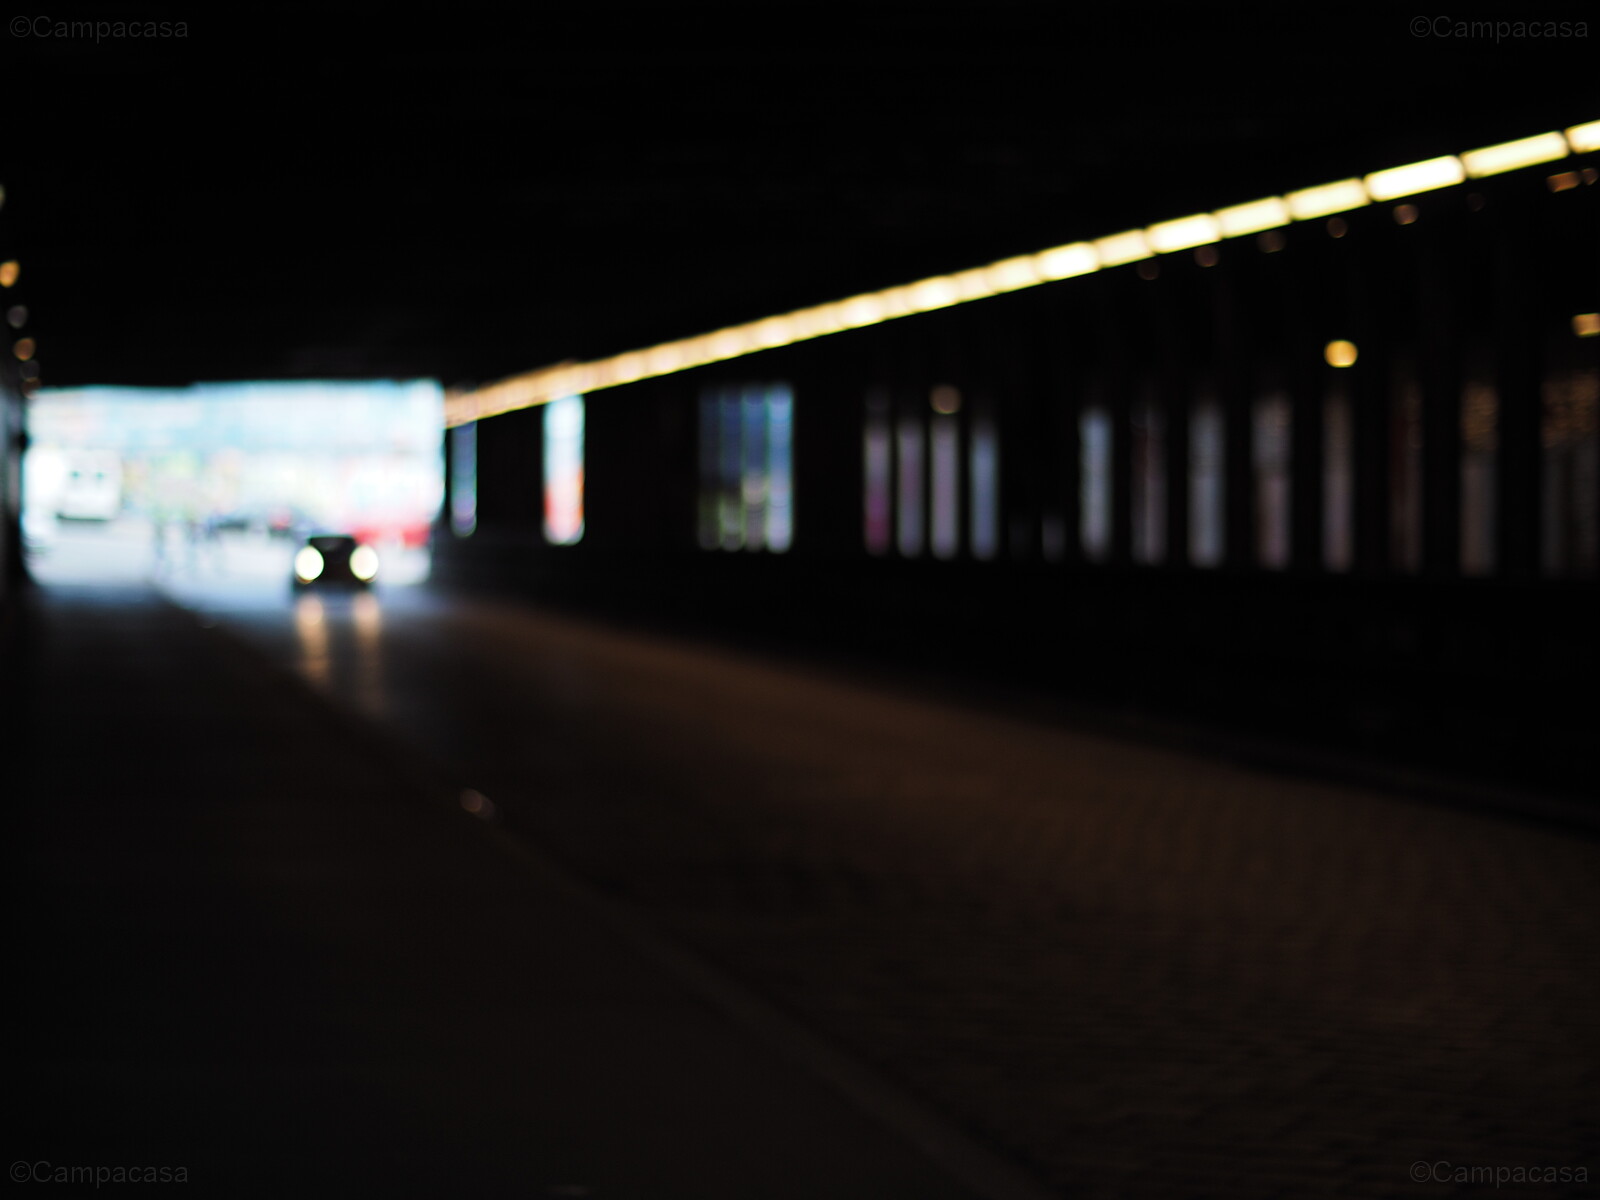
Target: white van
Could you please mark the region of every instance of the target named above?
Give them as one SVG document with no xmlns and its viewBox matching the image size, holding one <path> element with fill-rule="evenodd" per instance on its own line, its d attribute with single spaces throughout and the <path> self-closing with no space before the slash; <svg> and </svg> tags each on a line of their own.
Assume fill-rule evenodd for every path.
<svg viewBox="0 0 1600 1200">
<path fill-rule="evenodd" d="M 122 466 L 120 458 L 114 451 L 68 451 L 65 456 L 65 469 L 57 502 L 57 514 L 61 519 L 105 521 L 113 520 L 120 512 L 122 501 Z"/>
</svg>

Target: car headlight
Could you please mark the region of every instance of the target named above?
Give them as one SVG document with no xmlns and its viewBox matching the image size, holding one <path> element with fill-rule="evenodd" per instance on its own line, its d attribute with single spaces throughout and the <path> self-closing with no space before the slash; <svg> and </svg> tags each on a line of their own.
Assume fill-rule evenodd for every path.
<svg viewBox="0 0 1600 1200">
<path fill-rule="evenodd" d="M 373 579 L 377 573 L 379 565 L 379 560 L 377 554 L 370 546 L 360 545 L 352 552 L 349 562 L 351 573 L 364 582 Z"/>
<path fill-rule="evenodd" d="M 294 560 L 294 568 L 297 578 L 303 582 L 311 582 L 320 576 L 324 568 L 324 558 L 314 547 L 306 546 L 297 553 Z"/>
</svg>

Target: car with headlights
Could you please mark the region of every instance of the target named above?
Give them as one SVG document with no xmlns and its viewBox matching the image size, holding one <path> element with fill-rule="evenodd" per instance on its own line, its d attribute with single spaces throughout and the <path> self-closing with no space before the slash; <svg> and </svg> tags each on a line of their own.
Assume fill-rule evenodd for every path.
<svg viewBox="0 0 1600 1200">
<path fill-rule="evenodd" d="M 379 560 L 376 551 L 353 536 L 344 534 L 315 534 L 306 538 L 293 559 L 293 587 L 298 590 L 314 587 L 337 587 L 370 588 L 378 576 Z"/>
</svg>

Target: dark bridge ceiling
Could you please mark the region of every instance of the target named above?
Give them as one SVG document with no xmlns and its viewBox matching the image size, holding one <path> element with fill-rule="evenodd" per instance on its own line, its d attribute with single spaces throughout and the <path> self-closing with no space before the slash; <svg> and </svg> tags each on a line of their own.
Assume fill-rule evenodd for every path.
<svg viewBox="0 0 1600 1200">
<path fill-rule="evenodd" d="M 529 6 L 484 12 L 450 5 L 362 16 L 289 6 L 254 12 L 213 7 L 60 11 L 58 20 L 185 21 L 186 38 L 5 37 L 0 45 L 0 94 L 8 117 L 0 157 L 0 257 L 19 257 L 46 383 L 181 383 L 199 379 L 434 375 L 455 383 L 620 349 L 1183 213 L 1600 116 L 1593 69 L 1598 38 L 1504 40 L 1413 36 L 1411 10 L 1335 12 L 1288 5 L 1242 9 L 995 3 L 972 4 Z"/>
</svg>

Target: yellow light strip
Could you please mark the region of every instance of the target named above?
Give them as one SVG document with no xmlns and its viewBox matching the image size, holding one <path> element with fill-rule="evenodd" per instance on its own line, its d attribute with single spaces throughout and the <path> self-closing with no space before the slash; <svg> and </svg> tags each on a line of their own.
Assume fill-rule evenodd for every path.
<svg viewBox="0 0 1600 1200">
<path fill-rule="evenodd" d="M 1584 153 L 1600 149 L 1600 121 L 1594 121 L 1565 130 L 1566 140 L 1574 153 Z"/>
<path fill-rule="evenodd" d="M 1221 236 L 1218 218 L 1209 212 L 1151 225 L 1145 232 L 1149 245 L 1158 252 L 1166 253 L 1217 242 Z"/>
<path fill-rule="evenodd" d="M 1368 194 L 1360 179 L 1350 179 L 1289 193 L 1283 198 L 1293 218 L 1301 221 L 1314 219 L 1364 206 L 1370 202 Z"/>
<path fill-rule="evenodd" d="M 1091 273 L 1099 269 L 1099 259 L 1094 247 L 1086 243 L 1075 243 L 1041 252 L 1033 257 L 1042 281 L 1065 279 Z"/>
<path fill-rule="evenodd" d="M 1366 190 L 1373 200 L 1382 202 L 1444 187 L 1454 186 L 1464 181 L 1465 173 L 1461 161 L 1452 155 L 1428 160 L 1370 174 L 1364 180 Z"/>
<path fill-rule="evenodd" d="M 1465 152 L 1460 156 L 1468 177 L 1479 178 L 1564 158 L 1568 151 L 1566 141 L 1561 134 L 1553 132 Z"/>
<path fill-rule="evenodd" d="M 1074 243 L 948 275 L 940 275 L 590 362 L 568 362 L 532 371 L 481 387 L 450 392 L 445 399 L 445 424 L 452 427 L 507 412 L 697 367 L 1049 282 L 1081 276 L 1152 257 L 1338 213 L 1380 202 L 1565 157 L 1600 149 L 1600 120 L 1549 133 L 1421 162 L 1170 221 L 1085 242 Z"/>
<path fill-rule="evenodd" d="M 985 277 L 993 292 L 998 293 L 1033 286 L 1042 282 L 1038 267 L 1031 256 L 1023 256 L 995 263 L 985 271 Z"/>
<path fill-rule="evenodd" d="M 1269 197 L 1260 200 L 1219 210 L 1215 214 L 1222 237 L 1235 237 L 1259 232 L 1289 224 L 1292 218 L 1286 203 L 1280 197 Z"/>
<path fill-rule="evenodd" d="M 1126 264 L 1149 258 L 1153 253 L 1142 231 L 1132 230 L 1095 240 L 1092 244 L 1102 267 L 1112 267 Z"/>
</svg>

